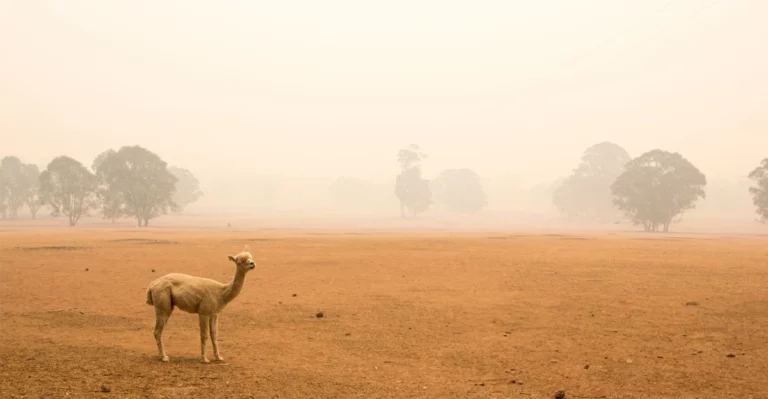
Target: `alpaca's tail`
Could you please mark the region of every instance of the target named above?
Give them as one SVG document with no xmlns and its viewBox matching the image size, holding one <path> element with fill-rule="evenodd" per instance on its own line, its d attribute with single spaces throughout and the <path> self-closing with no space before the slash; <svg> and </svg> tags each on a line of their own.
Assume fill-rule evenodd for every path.
<svg viewBox="0 0 768 399">
<path fill-rule="evenodd" d="M 152 297 L 152 294 L 150 289 L 147 289 L 146 294 L 146 304 L 150 305 L 154 305 Z"/>
</svg>

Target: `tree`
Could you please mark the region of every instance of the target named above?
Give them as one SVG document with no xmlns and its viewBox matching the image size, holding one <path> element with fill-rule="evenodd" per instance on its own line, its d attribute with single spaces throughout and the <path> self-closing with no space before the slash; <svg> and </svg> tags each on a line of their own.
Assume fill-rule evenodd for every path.
<svg viewBox="0 0 768 399">
<path fill-rule="evenodd" d="M 764 158 L 758 167 L 751 172 L 748 177 L 756 182 L 756 186 L 750 187 L 749 191 L 752 194 L 753 200 L 756 210 L 762 221 L 768 222 L 768 158 Z"/>
<path fill-rule="evenodd" d="M 396 181 L 395 194 L 400 201 L 401 217 L 405 218 L 405 213 L 406 209 L 413 215 L 417 215 L 426 211 L 432 202 L 432 195 L 430 190 L 428 181 L 422 178 L 420 165 L 421 161 L 427 158 L 418 145 L 410 145 L 398 151 L 398 162 L 401 167 L 401 173 L 397 176 Z"/>
<path fill-rule="evenodd" d="M 632 159 L 625 149 L 611 142 L 602 142 L 587 148 L 581 158 L 581 162 L 573 171 L 555 190 L 552 197 L 553 204 L 559 209 L 561 213 L 571 218 L 581 217 L 601 221 L 613 221 L 616 217 L 616 210 L 613 206 L 612 196 L 610 186 L 625 169 L 625 165 Z"/>
<path fill-rule="evenodd" d="M 167 169 L 177 180 L 175 187 L 175 192 L 173 196 L 173 201 L 179 208 L 179 210 L 196 201 L 203 196 L 203 192 L 199 189 L 199 180 L 187 169 L 172 166 Z"/>
<path fill-rule="evenodd" d="M 0 162 L 0 190 L 4 205 L 3 214 L 8 214 L 9 219 L 16 219 L 18 215 L 18 210 L 24 205 L 26 186 L 24 171 L 24 165 L 19 158 L 12 156 L 6 156 Z"/>
<path fill-rule="evenodd" d="M 38 166 L 33 164 L 26 164 L 23 168 L 24 191 L 23 189 L 24 197 L 24 202 L 29 208 L 32 219 L 36 219 L 37 211 L 42 207 L 43 203 L 40 193 L 40 172 Z"/>
<path fill-rule="evenodd" d="M 396 194 L 400 200 L 401 206 L 401 217 L 405 218 L 405 212 L 406 208 L 413 216 L 418 215 L 426 211 L 432 203 L 429 181 L 421 177 L 421 170 L 418 168 L 411 168 L 401 172 L 397 177 L 396 182 Z"/>
<path fill-rule="evenodd" d="M 585 189 L 582 180 L 575 176 L 571 175 L 558 184 L 552 193 L 552 203 L 559 211 L 563 215 L 570 219 L 584 216 L 589 205 L 584 194 Z"/>
<path fill-rule="evenodd" d="M 4 184 L 3 173 L 3 169 L 0 164 L 0 216 L 3 220 L 7 218 L 8 205 L 7 200 L 8 202 L 9 192 L 8 187 Z"/>
<path fill-rule="evenodd" d="M 146 149 L 139 146 L 126 146 L 116 152 L 105 155 L 105 159 L 98 165 L 99 172 L 108 186 L 110 191 L 123 203 L 121 213 L 126 216 L 135 217 L 139 226 L 148 226 L 149 220 L 178 207 L 173 201 L 173 196 L 177 179 L 167 170 L 167 163 L 157 155 Z"/>
<path fill-rule="evenodd" d="M 52 216 L 64 215 L 68 217 L 70 226 L 75 226 L 82 216 L 87 214 L 89 210 L 96 207 L 95 191 L 97 182 L 95 176 L 79 162 L 67 156 L 61 156 L 56 158 L 48 164 L 47 169 L 40 174 L 40 195 L 42 199 L 52 210 Z"/>
<path fill-rule="evenodd" d="M 403 170 L 409 169 L 415 167 L 420 167 L 421 160 L 427 159 L 427 155 L 423 152 L 419 146 L 414 144 L 412 144 L 398 151 L 398 162 Z"/>
<path fill-rule="evenodd" d="M 109 168 L 116 164 L 106 162 L 108 158 L 117 154 L 114 150 L 110 149 L 103 152 L 96 157 L 92 164 L 92 169 L 96 175 L 98 184 L 96 191 L 97 198 L 101 206 L 102 217 L 111 220 L 114 224 L 116 220 L 124 215 L 124 201 L 115 180 L 117 173 L 110 173 Z"/>
<path fill-rule="evenodd" d="M 9 156 L 4 158 L 0 163 L 0 204 L 2 204 L 2 215 L 4 219 L 10 210 L 10 218 L 17 219 L 19 209 L 26 204 L 30 211 L 32 218 L 35 219 L 37 212 L 42 205 L 39 194 L 39 168 L 33 164 L 25 164 L 17 157 Z"/>
<path fill-rule="evenodd" d="M 451 211 L 463 213 L 473 213 L 479 211 L 487 205 L 487 196 L 480 182 L 480 178 L 474 171 L 467 169 L 449 169 L 442 172 L 431 184 L 432 191 L 436 203 L 444 205 Z"/>
<path fill-rule="evenodd" d="M 674 217 L 689 209 L 693 209 L 697 200 L 705 197 L 706 177 L 693 165 L 679 154 L 656 149 L 646 153 L 628 163 L 626 169 L 617 179 L 611 187 L 615 205 L 625 213 L 637 225 L 643 225 L 646 231 L 658 231 L 659 227 L 663 227 L 663 231 L 667 232 Z"/>
</svg>

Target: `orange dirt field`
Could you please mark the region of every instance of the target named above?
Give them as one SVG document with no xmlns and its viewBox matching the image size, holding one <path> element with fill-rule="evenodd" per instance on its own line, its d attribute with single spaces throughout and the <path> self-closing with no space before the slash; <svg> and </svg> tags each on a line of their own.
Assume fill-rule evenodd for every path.
<svg viewBox="0 0 768 399">
<path fill-rule="evenodd" d="M 768 398 L 768 238 L 625 234 L 603 235 L 532 235 L 420 233 L 360 234 L 165 229 L 41 228 L 0 231 L 0 395 L 4 398 L 187 398 L 551 398 L 560 389 L 570 398 Z M 147 284 L 166 273 L 175 271 L 229 282 L 235 269 L 225 255 L 238 253 L 248 243 L 258 266 L 249 273 L 242 293 L 220 316 L 220 346 L 225 363 L 200 364 L 197 316 L 175 310 L 164 335 L 170 363 L 159 362 L 152 332 L 155 311 L 144 302 Z"/>
</svg>

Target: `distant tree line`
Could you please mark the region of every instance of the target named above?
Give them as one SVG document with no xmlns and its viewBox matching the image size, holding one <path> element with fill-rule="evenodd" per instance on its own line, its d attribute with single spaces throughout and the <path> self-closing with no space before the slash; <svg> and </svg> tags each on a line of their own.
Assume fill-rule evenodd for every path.
<svg viewBox="0 0 768 399">
<path fill-rule="evenodd" d="M 400 204 L 400 217 L 405 218 L 417 217 L 432 207 L 437 207 L 446 211 L 463 214 L 477 213 L 488 205 L 487 195 L 481 183 L 478 174 L 468 169 L 448 169 L 443 171 L 435 178 L 431 180 L 423 177 L 422 164 L 429 156 L 417 145 L 409 145 L 398 151 L 397 158 L 400 172 L 395 177 L 394 194 Z M 368 201 L 371 195 L 378 194 L 375 184 L 356 178 L 340 177 L 330 185 L 329 192 L 337 205 L 350 210 L 356 203 Z"/>
<path fill-rule="evenodd" d="M 120 218 L 135 218 L 139 226 L 148 226 L 150 220 L 168 212 L 177 212 L 203 195 L 196 177 L 188 170 L 169 166 L 156 154 L 140 146 L 125 146 L 116 151 L 111 149 L 103 152 L 94 159 L 90 170 L 77 160 L 67 156 L 59 156 L 52 160 L 42 172 L 34 164 L 24 164 L 18 157 L 6 156 L 0 163 L 0 209 L 2 218 L 16 219 L 21 208 L 27 205 L 33 220 L 41 207 L 48 207 L 53 217 L 66 216 L 70 226 L 75 226 L 82 217 L 97 209 L 102 217 L 114 222 Z"/>
<path fill-rule="evenodd" d="M 634 159 L 621 147 L 613 143 L 603 142 L 590 147 L 585 151 L 580 164 L 573 172 L 555 191 L 553 198 L 554 205 L 565 215 L 571 218 L 579 218 L 603 222 L 619 218 L 622 213 L 636 225 L 643 226 L 645 231 L 668 231 L 671 223 L 686 210 L 693 209 L 697 200 L 706 196 L 704 189 L 707 183 L 706 178 L 696 167 L 679 154 L 656 149 L 645 153 Z"/>
<path fill-rule="evenodd" d="M 632 159 L 622 147 L 610 142 L 603 142 L 590 147 L 585 151 L 581 162 L 569 177 L 560 184 L 553 194 L 553 203 L 566 217 L 588 219 L 598 221 L 608 221 L 619 216 L 615 211 L 619 211 L 636 225 L 643 226 L 645 231 L 668 231 L 671 224 L 684 212 L 694 208 L 698 200 L 706 198 L 705 188 L 707 181 L 705 175 L 680 154 L 654 149 Z M 749 189 L 762 222 L 768 220 L 768 159 L 764 159 L 761 165 L 748 175 L 758 185 Z"/>
<path fill-rule="evenodd" d="M 622 146 L 609 142 L 602 142 L 587 148 L 581 157 L 581 161 L 569 176 L 559 182 L 551 195 L 552 204 L 567 218 L 617 224 L 623 216 L 648 232 L 662 231 L 667 232 L 672 224 L 686 211 L 694 209 L 698 200 L 706 198 L 707 178 L 695 166 L 680 154 L 654 149 L 633 159 Z M 397 158 L 399 172 L 396 176 L 394 193 L 400 204 L 400 214 L 402 218 L 417 216 L 436 206 L 447 211 L 468 214 L 478 212 L 487 206 L 488 200 L 477 173 L 468 169 L 450 169 L 442 171 L 437 177 L 431 180 L 424 178 L 421 167 L 427 156 L 418 145 L 409 145 L 398 151 Z M 757 184 L 749 190 L 761 221 L 768 221 L 768 157 L 748 176 Z M 330 191 L 340 204 L 352 202 L 354 198 L 361 198 L 368 190 L 365 181 L 353 178 L 340 178 L 331 185 Z"/>
<path fill-rule="evenodd" d="M 394 192 L 400 203 L 400 217 L 416 216 L 426 211 L 430 206 L 435 205 L 452 212 L 466 214 L 471 214 L 479 211 L 487 206 L 487 196 L 480 182 L 480 178 L 474 171 L 467 169 L 448 169 L 441 172 L 438 177 L 430 181 L 422 177 L 421 164 L 427 157 L 418 145 L 409 145 L 398 152 L 397 160 L 400 167 L 400 173 L 396 176 L 395 188 Z"/>
<path fill-rule="evenodd" d="M 149 221 L 163 214 L 180 211 L 203 195 L 196 177 L 188 170 L 167 165 L 157 154 L 139 146 L 125 146 L 116 151 L 110 149 L 99 154 L 88 168 L 75 159 L 65 156 L 54 158 L 42 172 L 35 164 L 26 164 L 16 157 L 7 156 L 0 160 L 0 218 L 16 219 L 25 206 L 34 220 L 40 209 L 47 208 L 53 216 L 66 216 L 73 227 L 85 216 L 96 209 L 102 217 L 114 222 L 121 218 L 134 218 L 139 226 L 149 226 Z M 696 207 L 697 200 L 706 198 L 707 178 L 695 166 L 680 154 L 654 149 L 634 158 L 618 144 L 602 142 L 585 149 L 580 162 L 570 175 L 560 181 L 551 193 L 551 202 L 566 218 L 602 222 L 616 222 L 624 216 L 647 231 L 669 231 L 670 226 L 685 212 Z M 400 205 L 400 217 L 406 218 L 419 216 L 431 208 L 464 214 L 476 213 L 488 206 L 488 198 L 478 174 L 467 168 L 446 169 L 430 180 L 424 177 L 421 166 L 429 158 L 418 145 L 409 145 L 398 151 L 396 160 L 400 170 L 395 179 L 394 194 Z M 768 222 L 768 157 L 747 175 L 753 183 L 749 190 L 760 222 Z M 354 205 L 354 201 L 374 193 L 372 184 L 353 178 L 338 178 L 328 189 L 339 204 Z"/>
</svg>

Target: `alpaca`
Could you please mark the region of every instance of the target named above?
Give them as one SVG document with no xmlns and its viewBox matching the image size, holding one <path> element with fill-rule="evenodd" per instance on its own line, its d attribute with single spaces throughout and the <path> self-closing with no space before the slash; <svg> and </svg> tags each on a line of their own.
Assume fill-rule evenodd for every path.
<svg viewBox="0 0 768 399">
<path fill-rule="evenodd" d="M 201 362 L 209 363 L 205 352 L 209 330 L 215 359 L 220 362 L 224 360 L 220 355 L 217 344 L 218 328 L 218 316 L 225 306 L 239 294 L 243 286 L 246 273 L 256 267 L 250 252 L 244 251 L 235 256 L 228 255 L 229 260 L 236 264 L 236 271 L 233 279 L 228 285 L 210 279 L 176 273 L 167 274 L 151 282 L 146 293 L 146 304 L 155 306 L 156 322 L 154 330 L 154 336 L 161 361 L 165 362 L 170 361 L 164 350 L 162 334 L 168 320 L 175 306 L 188 313 L 197 313 L 199 317 L 199 322 L 201 346 Z"/>
</svg>

